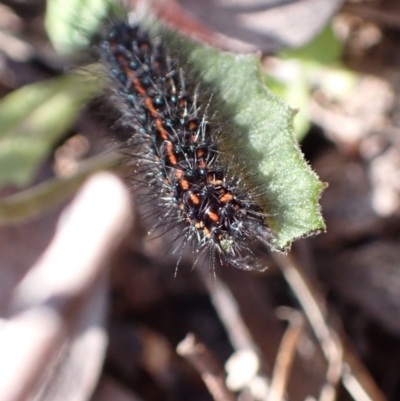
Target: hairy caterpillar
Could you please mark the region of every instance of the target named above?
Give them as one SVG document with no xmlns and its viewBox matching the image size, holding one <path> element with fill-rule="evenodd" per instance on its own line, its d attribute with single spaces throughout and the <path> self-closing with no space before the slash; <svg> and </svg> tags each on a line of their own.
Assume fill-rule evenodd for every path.
<svg viewBox="0 0 400 401">
<path fill-rule="evenodd" d="M 108 71 L 114 89 L 111 97 L 120 117 L 115 127 L 123 130 L 123 146 L 129 150 L 136 169 L 134 182 L 145 189 L 145 201 L 151 203 L 161 218 L 158 226 L 165 226 L 165 231 L 178 227 L 175 239 L 184 247 L 189 244 L 193 250 L 210 254 L 212 267 L 217 254 L 222 263 L 229 263 L 240 268 L 252 268 L 256 264 L 248 245 L 258 238 L 268 243 L 273 234 L 266 221 L 267 213 L 258 202 L 259 192 L 264 188 L 254 183 L 249 184 L 249 174 L 239 161 L 226 154 L 226 146 L 223 142 L 229 140 L 229 125 L 218 119 L 217 103 L 213 100 L 214 94 L 208 91 L 201 93 L 204 88 L 196 83 L 196 75 L 188 71 L 188 66 L 180 65 L 179 59 L 169 52 L 167 43 L 160 37 L 152 39 L 146 29 L 135 23 L 121 20 L 109 26 L 100 43 L 101 60 Z"/>
</svg>

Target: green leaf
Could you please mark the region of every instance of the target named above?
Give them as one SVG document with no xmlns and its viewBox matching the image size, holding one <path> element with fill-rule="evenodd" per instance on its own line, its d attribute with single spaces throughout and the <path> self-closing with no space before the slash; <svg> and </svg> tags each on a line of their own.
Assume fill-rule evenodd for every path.
<svg viewBox="0 0 400 401">
<path fill-rule="evenodd" d="M 92 75 L 81 73 L 83 74 L 73 74 L 26 86 L 13 92 L 2 99 L 0 103 L 0 187 L 7 184 L 14 184 L 20 186 L 26 185 L 33 177 L 39 164 L 50 151 L 58 140 L 72 125 L 83 103 L 92 97 L 99 89 L 98 81 Z"/>
<path fill-rule="evenodd" d="M 296 129 L 297 139 L 300 140 L 306 135 L 310 127 L 310 122 L 308 110 L 311 97 L 311 88 L 315 85 L 317 77 L 327 70 L 330 65 L 338 62 L 343 50 L 343 45 L 336 37 L 330 25 L 327 25 L 324 29 L 316 38 L 306 45 L 300 48 L 282 51 L 278 55 L 281 64 L 280 71 L 275 79 L 271 77 L 266 77 L 266 83 L 273 83 L 270 87 L 274 93 L 278 93 L 273 89 L 278 87 L 280 96 L 289 104 L 299 110 L 298 116 L 295 120 L 294 125 Z"/>
<path fill-rule="evenodd" d="M 91 36 L 97 31 L 102 20 L 105 17 L 110 6 L 110 1 L 104 0 L 48 0 L 45 18 L 45 24 L 46 30 L 51 41 L 56 50 L 61 54 L 68 54 L 73 52 L 88 45 L 90 41 Z"/>
<path fill-rule="evenodd" d="M 323 185 L 306 163 L 295 139 L 293 127 L 294 112 L 281 100 L 272 94 L 264 85 L 260 75 L 258 58 L 249 56 L 236 56 L 222 53 L 197 45 L 190 57 L 193 64 L 202 65 L 205 81 L 215 88 L 218 84 L 218 90 L 223 100 L 229 105 L 233 105 L 236 111 L 234 122 L 249 136 L 245 149 L 238 149 L 237 158 L 246 158 L 246 164 L 252 166 L 251 171 L 258 173 L 261 180 L 267 184 L 263 196 L 264 209 L 269 213 L 269 225 L 277 235 L 272 245 L 278 249 L 286 249 L 293 240 L 324 229 L 324 225 L 318 202 Z M 233 146 L 232 151 L 237 151 Z"/>
<path fill-rule="evenodd" d="M 81 163 L 76 173 L 69 177 L 63 178 L 54 178 L 40 184 L 4 198 L 0 198 L 0 224 L 6 224 L 15 223 L 19 221 L 42 213 L 52 206 L 58 203 L 72 195 L 89 176 L 98 171 L 111 169 L 115 169 L 120 164 L 120 156 L 113 153 L 107 153 L 107 154 L 96 156 Z"/>
<path fill-rule="evenodd" d="M 321 33 L 316 38 L 306 45 L 300 48 L 296 49 L 287 50 L 280 53 L 280 56 L 285 59 L 290 59 L 294 58 L 316 63 L 322 65 L 329 65 L 339 60 L 343 51 L 343 44 L 339 41 L 335 35 L 331 25 L 327 25 Z"/>
<path fill-rule="evenodd" d="M 301 141 L 308 132 L 310 128 L 310 121 L 308 112 L 310 99 L 310 84 L 307 73 L 307 64 L 294 60 L 287 60 L 289 61 L 284 61 L 286 69 L 290 71 L 285 77 L 279 77 L 279 80 L 269 74 L 264 77 L 266 84 L 274 94 L 278 95 L 286 101 L 289 104 L 296 108 L 298 111 L 294 120 L 294 126 L 297 140 Z"/>
<path fill-rule="evenodd" d="M 246 172 L 256 177 L 249 179 L 249 186 L 259 181 L 264 189 L 260 201 L 264 209 L 268 214 L 268 225 L 276 235 L 271 244 L 274 249 L 287 251 L 293 240 L 323 231 L 325 227 L 318 201 L 324 186 L 305 161 L 295 137 L 293 126 L 294 111 L 268 90 L 260 73 L 259 60 L 256 56 L 235 55 L 218 51 L 170 33 L 164 29 L 150 26 L 156 34 L 166 35 L 166 41 L 172 53 L 180 54 L 181 65 L 189 64 L 191 69 L 201 77 L 201 87 L 214 94 L 214 100 L 209 113 L 212 114 L 212 107 L 220 107 L 222 112 L 235 128 L 229 131 L 230 139 L 222 150 L 228 163 L 234 164 L 235 160 L 244 162 Z"/>
</svg>

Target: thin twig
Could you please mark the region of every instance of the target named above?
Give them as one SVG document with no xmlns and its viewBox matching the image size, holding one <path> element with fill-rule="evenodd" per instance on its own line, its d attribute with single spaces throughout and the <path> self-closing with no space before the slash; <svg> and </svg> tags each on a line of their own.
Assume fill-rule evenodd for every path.
<svg viewBox="0 0 400 401">
<path fill-rule="evenodd" d="M 265 359 L 262 364 L 260 357 L 261 353 L 250 332 L 246 324 L 243 320 L 239 306 L 229 287 L 217 277 L 211 278 L 209 272 L 202 269 L 197 269 L 204 283 L 208 289 L 211 300 L 220 319 L 225 328 L 235 352 L 229 359 L 225 366 L 228 373 L 228 378 L 226 383 L 227 387 L 233 391 L 239 391 L 245 389 L 249 390 L 253 397 L 257 399 L 264 399 L 269 390 L 269 379 L 259 371 L 261 365 L 266 366 Z"/>
<path fill-rule="evenodd" d="M 296 348 L 300 334 L 301 334 L 304 326 L 304 320 L 301 314 L 292 309 L 288 311 L 289 308 L 280 308 L 280 312 L 285 312 L 285 316 L 279 316 L 288 320 L 289 324 L 283 337 L 279 348 L 275 363 L 269 392 L 267 401 L 281 401 L 283 400 L 295 354 Z"/>
<path fill-rule="evenodd" d="M 242 318 L 238 305 L 232 293 L 227 285 L 218 279 L 218 277 L 211 279 L 209 272 L 204 269 L 197 269 L 197 270 L 208 290 L 213 304 L 222 322 L 225 327 L 231 343 L 235 350 L 252 350 L 258 354 L 258 348 L 253 339 L 245 323 Z"/>
<path fill-rule="evenodd" d="M 334 332 L 327 324 L 318 299 L 318 297 L 305 276 L 291 258 L 280 255 L 274 255 L 275 260 L 279 263 L 285 278 L 296 295 L 308 319 L 328 363 L 328 367 L 326 377 L 326 383 L 323 387 L 319 399 L 321 401 L 334 401 L 336 398 L 336 388 L 341 376 L 342 362 L 342 349 L 341 344 Z"/>
<path fill-rule="evenodd" d="M 210 350 L 207 349 L 206 346 L 197 340 L 194 334 L 189 333 L 184 340 L 179 343 L 177 347 L 177 353 L 188 360 L 196 370 L 200 373 L 202 378 L 210 393 L 215 401 L 235 401 L 236 397 L 228 389 L 225 384 L 226 378 L 225 373 Z"/>
<path fill-rule="evenodd" d="M 275 253 L 274 252 L 273 257 L 281 269 L 285 278 L 301 305 L 312 329 L 320 345 L 328 364 L 326 379 L 326 383 L 323 387 L 319 399 L 321 401 L 336 400 L 336 389 L 340 378 L 343 384 L 355 401 L 385 401 L 385 398 L 366 370 L 362 368 L 361 362 L 356 364 L 357 358 L 348 347 L 343 351 L 343 343 L 333 329 L 327 324 L 322 306 L 322 297 L 304 274 L 301 268 L 295 259 L 293 255 L 285 256 Z"/>
</svg>

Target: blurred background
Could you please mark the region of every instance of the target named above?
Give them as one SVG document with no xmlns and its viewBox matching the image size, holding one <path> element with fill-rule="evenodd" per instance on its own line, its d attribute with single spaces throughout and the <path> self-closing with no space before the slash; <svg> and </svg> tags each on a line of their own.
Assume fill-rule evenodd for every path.
<svg viewBox="0 0 400 401">
<path fill-rule="evenodd" d="M 264 273 L 243 271 L 228 267 L 217 268 L 216 278 L 210 275 L 206 264 L 193 267 L 192 253 L 183 253 L 175 276 L 178 254 L 168 250 L 169 238 L 146 239 L 149 228 L 129 191 L 121 190 L 121 204 L 131 206 L 121 218 L 126 224 L 106 225 L 111 214 L 107 184 L 86 200 L 72 198 L 83 182 L 98 171 L 107 169 L 124 178 L 130 173 L 120 166 L 97 100 L 91 101 L 98 88 L 81 77 L 71 79 L 70 72 L 90 58 L 87 51 L 66 57 L 67 42 L 54 40 L 62 15 L 50 14 L 51 0 L 0 1 L 0 310 L 4 326 L 0 326 L 0 343 L 10 351 L 0 364 L 12 370 L 13 351 L 22 358 L 34 323 L 9 348 L 5 342 L 6 322 L 49 300 L 60 318 L 53 338 L 40 337 L 34 346 L 43 351 L 34 365 L 24 358 L 25 369 L 9 383 L 6 400 L 189 400 L 392 401 L 400 400 L 400 90 L 400 3 L 395 0 L 207 0 L 155 1 L 147 4 L 160 18 L 194 38 L 232 52 L 259 53 L 263 76 L 269 89 L 299 111 L 295 119 L 296 134 L 305 157 L 322 181 L 330 184 L 322 194 L 321 205 L 328 232 L 298 241 L 292 247 L 292 262 L 303 275 L 294 290 L 282 258 L 265 255 L 267 269 Z M 79 246 L 90 250 L 93 260 L 81 262 L 89 278 L 78 277 L 59 292 L 56 265 L 46 271 L 43 254 L 47 248 L 59 253 L 60 264 L 69 255 L 77 255 Z M 63 5 L 82 11 L 97 0 L 75 1 Z M 74 207 L 96 211 L 94 226 L 87 214 L 73 214 Z M 70 243 L 61 242 L 64 230 L 71 226 L 76 230 Z M 303 280 L 308 286 L 308 302 L 301 298 Z M 107 240 L 98 240 L 95 233 L 109 229 Z M 92 226 L 83 239 L 78 224 Z"/>
</svg>

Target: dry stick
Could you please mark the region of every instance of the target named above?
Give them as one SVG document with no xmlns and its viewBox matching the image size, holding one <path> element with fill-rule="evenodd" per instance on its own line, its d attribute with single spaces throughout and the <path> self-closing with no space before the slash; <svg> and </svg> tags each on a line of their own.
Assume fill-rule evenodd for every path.
<svg viewBox="0 0 400 401">
<path fill-rule="evenodd" d="M 283 308 L 277 311 L 280 312 L 285 311 L 285 317 L 280 313 L 281 317 L 286 319 L 290 323 L 283 337 L 279 348 L 274 367 L 271 381 L 270 390 L 268 396 L 267 401 L 281 401 L 283 400 L 295 354 L 297 344 L 299 337 L 303 330 L 304 326 L 304 320 L 301 314 L 294 310 L 289 310 L 289 308 Z"/>
<path fill-rule="evenodd" d="M 287 281 L 296 295 L 301 305 L 320 344 L 321 348 L 328 363 L 328 367 L 326 375 L 326 382 L 323 386 L 319 398 L 320 401 L 334 401 L 336 398 L 336 388 L 339 382 L 341 376 L 342 362 L 342 347 L 335 334 L 326 323 L 324 316 L 316 297 L 314 296 L 315 292 L 311 290 L 311 285 L 307 282 L 305 277 L 293 262 L 287 257 L 279 255 L 275 260 L 280 259 L 287 263 L 280 263 L 280 266 Z"/>
<path fill-rule="evenodd" d="M 328 363 L 328 369 L 326 377 L 327 381 L 322 390 L 319 401 L 334 400 L 336 396 L 336 389 L 339 379 L 342 379 L 343 384 L 355 401 L 385 401 L 385 398 L 368 373 L 360 363 L 354 363 L 357 359 L 347 348 L 343 356 L 343 345 L 339 338 L 332 328 L 327 324 L 318 299 L 323 299 L 311 284 L 292 254 L 285 256 L 274 252 L 273 257 L 281 269 L 285 278 L 301 305 L 313 331 L 320 344 L 321 348 Z"/>
<path fill-rule="evenodd" d="M 296 295 L 306 315 L 328 363 L 328 367 L 326 375 L 326 382 L 322 388 L 319 399 L 321 401 L 334 401 L 336 398 L 336 388 L 341 376 L 342 364 L 342 349 L 341 344 L 326 323 L 324 316 L 311 285 L 298 266 L 294 263 L 293 258 L 287 257 L 280 255 L 274 255 L 274 258 L 278 263 L 282 270 L 284 277 Z"/>
<path fill-rule="evenodd" d="M 374 381 L 370 376 L 369 372 L 365 368 L 358 358 L 349 347 L 345 347 L 344 364 L 342 372 L 342 382 L 344 386 L 353 397 L 354 399 L 362 401 L 370 401 L 371 399 L 374 401 L 386 401 L 385 397 L 377 387 Z"/>
<path fill-rule="evenodd" d="M 234 296 L 227 285 L 216 277 L 211 279 L 209 272 L 204 269 L 196 269 L 208 290 L 211 300 L 218 315 L 225 328 L 231 343 L 236 352 L 243 351 L 243 350 L 252 352 L 259 360 L 260 351 L 257 345 L 254 341 L 251 334 L 242 318 L 239 308 Z M 258 378 L 263 381 L 264 386 L 268 389 L 269 385 L 267 378 L 263 375 L 258 375 Z"/>
<path fill-rule="evenodd" d="M 188 360 L 201 375 L 202 378 L 210 393 L 215 401 L 236 401 L 236 397 L 228 390 L 225 384 L 226 377 L 222 367 L 219 364 L 214 356 L 206 347 L 206 346 L 197 340 L 194 334 L 189 333 L 184 340 L 179 343 L 177 347 L 177 353 Z"/>
<path fill-rule="evenodd" d="M 212 281 L 209 272 L 204 269 L 197 269 L 197 271 L 200 275 L 208 290 L 213 304 L 222 322 L 225 327 L 231 343 L 235 350 L 251 350 L 258 354 L 258 348 L 253 339 L 245 323 L 242 318 L 236 301 L 228 286 L 221 281 L 216 276 Z"/>
</svg>

